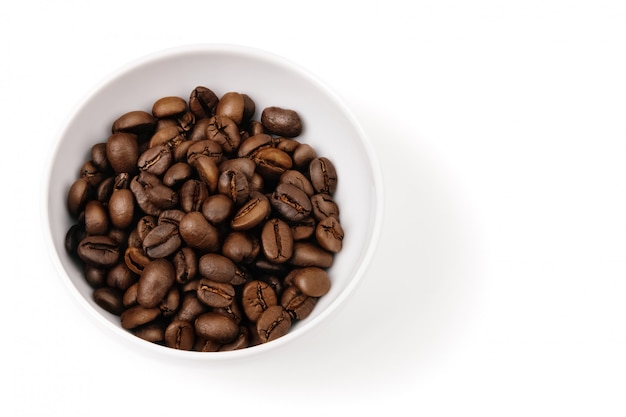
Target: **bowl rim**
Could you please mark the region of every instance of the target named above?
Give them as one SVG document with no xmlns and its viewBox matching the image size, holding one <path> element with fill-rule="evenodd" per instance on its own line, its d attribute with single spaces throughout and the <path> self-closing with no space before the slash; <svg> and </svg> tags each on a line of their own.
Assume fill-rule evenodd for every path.
<svg viewBox="0 0 626 417">
<path fill-rule="evenodd" d="M 270 351 L 285 345 L 326 321 L 328 317 L 339 310 L 361 282 L 378 246 L 383 221 L 384 201 L 383 178 L 381 167 L 374 147 L 355 116 L 337 92 L 303 66 L 277 54 L 255 47 L 224 43 L 200 43 L 175 46 L 152 52 L 128 61 L 117 69 L 101 79 L 83 95 L 60 123 L 61 129 L 56 131 L 42 180 L 42 212 L 45 241 L 50 256 L 60 277 L 75 299 L 97 323 L 118 335 L 120 339 L 136 345 L 142 350 L 146 350 L 158 355 L 165 355 L 177 358 L 207 361 L 234 359 L 248 357 Z M 54 220 L 50 218 L 50 187 L 53 169 L 64 137 L 79 110 L 85 106 L 99 90 L 104 88 L 118 77 L 137 67 L 177 55 L 182 55 L 192 53 L 226 53 L 253 59 L 265 60 L 303 75 L 334 102 L 341 110 L 359 137 L 366 155 L 373 180 L 371 186 L 375 197 L 368 244 L 362 256 L 362 261 L 345 287 L 329 305 L 316 316 L 303 325 L 291 331 L 286 335 L 271 342 L 233 351 L 219 352 L 201 352 L 177 350 L 141 339 L 107 319 L 88 302 L 71 280 L 55 247 L 51 225 Z"/>
</svg>

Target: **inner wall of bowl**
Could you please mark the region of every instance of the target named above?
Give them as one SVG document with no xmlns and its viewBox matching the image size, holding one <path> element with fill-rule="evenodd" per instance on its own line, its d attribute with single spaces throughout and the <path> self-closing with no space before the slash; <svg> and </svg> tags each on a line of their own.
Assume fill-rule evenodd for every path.
<svg viewBox="0 0 626 417">
<path fill-rule="evenodd" d="M 51 233 L 56 253 L 73 286 L 95 310 L 99 311 L 110 321 L 119 326 L 119 319 L 101 310 L 91 299 L 92 290 L 83 278 L 81 268 L 67 256 L 64 247 L 65 234 L 73 222 L 66 210 L 66 198 L 69 187 L 76 179 L 81 165 L 88 159 L 91 146 L 98 142 L 106 142 L 113 121 L 123 113 L 133 110 L 151 110 L 152 105 L 159 97 L 176 95 L 187 99 L 195 87 L 201 85 L 212 89 L 219 97 L 230 90 L 248 94 L 256 103 L 255 119 L 259 119 L 262 109 L 268 106 L 278 106 L 297 110 L 303 120 L 304 132 L 297 140 L 312 145 L 320 156 L 325 156 L 332 160 L 338 170 L 339 182 L 335 198 L 341 209 L 340 219 L 345 232 L 344 250 L 335 257 L 334 265 L 328 270 L 333 284 L 330 292 L 320 299 L 311 316 L 299 323 L 292 332 L 315 320 L 330 306 L 339 302 L 353 285 L 355 274 L 360 273 L 371 241 L 378 203 L 376 184 L 367 150 L 363 145 L 360 131 L 334 96 L 308 74 L 274 57 L 252 51 L 245 52 L 216 48 L 210 49 L 192 49 L 156 56 L 124 69 L 92 94 L 71 119 L 61 138 L 51 167 L 48 199 Z"/>
</svg>

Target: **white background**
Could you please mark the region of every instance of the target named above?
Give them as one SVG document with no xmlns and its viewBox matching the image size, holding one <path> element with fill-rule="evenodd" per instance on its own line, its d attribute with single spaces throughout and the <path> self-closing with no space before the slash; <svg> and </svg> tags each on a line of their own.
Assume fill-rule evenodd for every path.
<svg viewBox="0 0 626 417">
<path fill-rule="evenodd" d="M 242 415 L 370 415 L 483 416 L 625 415 L 626 379 L 626 3 L 619 1 L 485 1 L 239 1 L 65 1 L 15 1 L 0 12 L 1 215 L 3 247 L 1 272 L 0 416 Z M 170 47 L 196 43 L 233 43 L 265 49 L 305 66 L 332 87 L 353 110 L 379 154 L 386 188 L 386 216 L 379 248 L 361 285 L 334 320 L 280 350 L 241 362 L 175 363 L 144 356 L 109 338 L 110 334 L 84 315 L 55 270 L 43 239 L 41 187 L 52 145 L 75 105 L 103 78 L 135 58 Z"/>
</svg>

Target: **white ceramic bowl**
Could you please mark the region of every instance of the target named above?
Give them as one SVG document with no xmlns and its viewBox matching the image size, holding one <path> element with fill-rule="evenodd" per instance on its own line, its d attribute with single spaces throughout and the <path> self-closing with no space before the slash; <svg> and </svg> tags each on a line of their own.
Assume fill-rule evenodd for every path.
<svg viewBox="0 0 626 417">
<path fill-rule="evenodd" d="M 45 193 L 45 219 L 54 260 L 62 277 L 87 314 L 93 315 L 114 337 L 123 338 L 143 349 L 150 349 L 165 354 L 207 359 L 223 359 L 250 355 L 287 343 L 326 319 L 344 303 L 362 277 L 372 256 L 381 226 L 383 201 L 381 173 L 373 150 L 352 114 L 335 94 L 326 86 L 304 69 L 280 57 L 259 50 L 229 45 L 193 45 L 166 50 L 139 59 L 123 67 L 95 88 L 74 111 L 60 137 L 50 161 Z M 262 109 L 270 105 L 297 110 L 303 120 L 304 131 L 298 140 L 312 145 L 319 155 L 328 157 L 336 165 L 339 181 L 335 198 L 341 210 L 340 219 L 346 235 L 342 251 L 337 255 L 329 273 L 333 284 L 330 292 L 321 298 L 310 316 L 294 325 L 287 335 L 269 343 L 232 352 L 209 353 L 180 351 L 144 341 L 121 328 L 119 318 L 106 312 L 93 302 L 91 289 L 85 281 L 81 270 L 69 257 L 64 248 L 65 235 L 72 222 L 66 207 L 67 192 L 83 163 L 88 160 L 91 145 L 107 140 L 112 122 L 120 115 L 131 110 L 150 110 L 155 100 L 161 97 L 177 95 L 186 99 L 198 84 L 210 88 L 219 96 L 229 91 L 245 93 L 255 100 L 258 120 Z"/>
</svg>

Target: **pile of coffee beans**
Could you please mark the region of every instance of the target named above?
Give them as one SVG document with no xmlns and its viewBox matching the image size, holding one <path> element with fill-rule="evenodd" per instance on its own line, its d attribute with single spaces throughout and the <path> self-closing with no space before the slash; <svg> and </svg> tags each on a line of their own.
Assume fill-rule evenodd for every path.
<svg viewBox="0 0 626 417">
<path fill-rule="evenodd" d="M 344 233 L 339 220 L 339 208 L 333 198 L 337 185 L 337 170 L 328 158 L 317 155 L 313 147 L 296 139 L 304 129 L 298 112 L 278 107 L 265 107 L 257 120 L 255 102 L 246 94 L 231 91 L 219 97 L 210 89 L 199 85 L 187 99 L 173 95 L 155 100 L 151 111 L 133 110 L 114 120 L 108 140 L 93 145 L 91 153 L 67 194 L 68 213 L 76 220 L 66 234 L 66 249 L 83 269 L 85 279 L 93 289 L 93 300 L 103 309 L 120 317 L 121 326 L 142 339 L 177 349 L 201 351 L 235 350 L 268 342 L 287 334 L 294 322 L 306 318 L 331 285 L 328 269 L 341 248 Z"/>
</svg>

